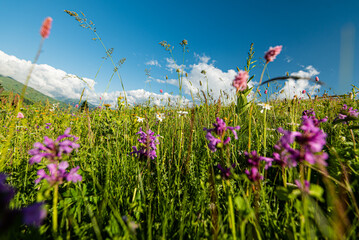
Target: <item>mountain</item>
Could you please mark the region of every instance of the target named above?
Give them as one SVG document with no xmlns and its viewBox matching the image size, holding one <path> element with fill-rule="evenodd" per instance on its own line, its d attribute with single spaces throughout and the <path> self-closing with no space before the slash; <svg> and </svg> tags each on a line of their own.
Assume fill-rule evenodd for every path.
<svg viewBox="0 0 359 240">
<path fill-rule="evenodd" d="M 24 102 L 28 104 L 32 104 L 35 103 L 40 102 L 44 104 L 48 101 L 50 104 L 54 104 L 59 103 L 60 108 L 61 107 L 68 107 L 67 103 L 61 102 L 42 93 L 28 86 L 24 97 Z M 4 90 L 1 94 L 2 95 L 6 95 L 13 91 L 14 94 L 18 94 L 20 95 L 22 90 L 24 86 L 25 85 L 21 83 L 10 77 L 7 77 L 0 75 L 0 84 L 3 86 Z"/>
<path fill-rule="evenodd" d="M 43 104 L 45 104 L 48 100 L 50 104 L 54 104 L 59 103 L 59 107 L 62 108 L 67 108 L 69 104 L 70 105 L 74 107 L 75 107 L 75 105 L 79 103 L 79 99 L 74 99 L 62 97 L 53 98 L 46 95 L 28 86 L 24 97 L 24 102 L 27 104 L 33 104 L 39 102 Z M 10 77 L 6 77 L 2 75 L 0 75 L 0 84 L 3 86 L 4 90 L 1 94 L 0 90 L 0 95 L 6 95 L 12 92 L 20 95 L 24 86 L 25 85 Z M 96 108 L 96 106 L 89 103 L 88 104 L 89 108 L 92 109 Z M 82 103 L 84 100 L 86 99 L 82 99 Z"/>
</svg>

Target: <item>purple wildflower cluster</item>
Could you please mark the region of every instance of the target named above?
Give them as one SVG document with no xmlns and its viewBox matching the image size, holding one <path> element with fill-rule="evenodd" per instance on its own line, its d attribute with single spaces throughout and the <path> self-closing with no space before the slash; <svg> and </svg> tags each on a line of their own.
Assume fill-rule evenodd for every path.
<svg viewBox="0 0 359 240">
<path fill-rule="evenodd" d="M 147 157 L 151 159 L 152 160 L 157 157 L 156 153 L 157 147 L 155 146 L 159 144 L 159 142 L 158 137 L 161 135 L 155 135 L 155 133 L 149 129 L 148 129 L 147 133 L 142 131 L 142 128 L 140 128 L 140 132 L 135 133 L 140 135 L 140 137 L 138 141 L 141 145 L 139 149 L 138 150 L 136 146 L 132 146 L 132 147 L 134 151 L 129 154 L 136 154 L 140 158 L 142 157 L 147 158 Z"/>
<path fill-rule="evenodd" d="M 344 104 L 340 112 L 337 117 L 334 121 L 334 122 L 338 120 L 339 119 L 345 119 L 349 117 L 351 117 L 358 118 L 359 116 L 359 111 L 357 109 L 353 109 L 353 107 L 347 108 L 349 107 L 345 104 Z M 348 124 L 348 122 L 343 122 L 344 124 Z"/>
<path fill-rule="evenodd" d="M 229 130 L 234 134 L 236 140 L 237 139 L 238 139 L 236 131 L 240 129 L 240 126 L 233 127 L 227 126 L 223 119 L 217 118 L 216 119 L 217 123 L 213 123 L 214 128 L 211 129 L 203 128 L 204 131 L 207 131 L 206 138 L 209 142 L 208 145 L 209 149 L 213 152 L 216 152 L 218 148 L 221 148 L 230 142 L 231 138 L 229 136 L 225 139 L 224 139 L 226 131 Z M 213 131 L 217 136 L 218 137 L 214 137 L 212 134 Z"/>
<path fill-rule="evenodd" d="M 320 126 L 320 123 L 325 122 L 327 122 L 328 118 L 329 117 L 326 117 L 322 119 L 320 119 L 320 120 L 316 118 L 316 115 L 314 110 L 312 109 L 307 110 L 303 111 L 302 116 L 302 120 L 308 119 L 312 119 L 315 126 L 318 127 Z"/>
<path fill-rule="evenodd" d="M 39 177 L 35 182 L 38 183 L 43 179 L 45 179 L 52 185 L 58 184 L 62 184 L 65 180 L 74 182 L 81 181 L 82 177 L 76 172 L 79 170 L 79 166 L 72 168 L 69 172 L 65 172 L 69 165 L 67 161 L 62 161 L 62 155 L 65 154 L 69 155 L 73 150 L 79 148 L 79 144 L 75 143 L 78 139 L 78 137 L 69 134 L 71 129 L 67 128 L 64 133 L 65 134 L 59 136 L 55 141 L 46 136 L 44 138 L 44 143 L 36 142 L 34 145 L 34 149 L 29 150 L 29 154 L 33 156 L 29 161 L 30 164 L 37 163 L 41 162 L 42 158 L 46 158 L 50 164 L 47 165 L 50 175 L 46 174 L 45 169 L 40 169 L 37 173 Z M 64 138 L 72 138 L 73 140 L 66 139 Z"/>
<path fill-rule="evenodd" d="M 246 152 L 244 153 L 249 164 L 250 164 L 251 168 L 250 170 L 245 170 L 245 172 L 249 179 L 254 182 L 257 181 L 261 180 L 264 178 L 263 177 L 260 173 L 259 168 L 260 170 L 260 161 L 265 162 L 265 169 L 268 169 L 272 164 L 273 159 L 271 158 L 259 156 L 256 151 L 252 151 L 251 153 Z"/>
<path fill-rule="evenodd" d="M 302 184 L 299 180 L 295 180 L 295 183 L 300 190 L 305 193 L 309 193 L 310 185 L 310 183 L 306 180 L 304 180 L 304 187 Z"/>
<path fill-rule="evenodd" d="M 46 216 L 46 211 L 43 207 L 43 203 L 40 202 L 33 204 L 21 209 L 9 209 L 9 203 L 13 198 L 15 194 L 15 189 L 9 185 L 5 183 L 7 177 L 4 173 L 0 173 L 0 235 L 8 230 L 15 225 L 21 223 L 28 225 L 39 226 L 41 225 L 43 220 Z"/>
<path fill-rule="evenodd" d="M 282 133 L 284 135 L 282 137 L 274 147 L 277 151 L 273 153 L 273 158 L 280 166 L 285 167 L 295 167 L 299 163 L 305 161 L 311 164 L 318 164 L 326 166 L 327 164 L 325 160 L 328 158 L 328 154 L 322 152 L 323 148 L 326 143 L 326 134 L 319 128 L 315 125 L 315 121 L 311 117 L 307 117 L 302 120 L 300 128 L 303 132 L 289 131 L 285 130 L 281 128 L 278 128 L 278 132 Z M 296 142 L 300 145 L 299 149 L 294 149 L 289 146 L 295 142 Z"/>
<path fill-rule="evenodd" d="M 221 172 L 222 178 L 225 179 L 229 179 L 229 178 L 231 175 L 231 169 L 235 168 L 236 164 L 234 163 L 230 166 L 232 167 L 227 168 L 223 168 L 219 163 L 217 166 L 217 167 Z"/>
</svg>

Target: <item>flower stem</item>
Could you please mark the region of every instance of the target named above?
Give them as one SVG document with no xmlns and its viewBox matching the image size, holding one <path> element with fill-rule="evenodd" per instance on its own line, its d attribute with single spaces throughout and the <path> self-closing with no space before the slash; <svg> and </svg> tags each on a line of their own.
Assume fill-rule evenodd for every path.
<svg viewBox="0 0 359 240">
<path fill-rule="evenodd" d="M 58 185 L 57 183 L 54 187 L 53 198 L 53 216 L 52 214 L 53 229 L 54 235 L 57 236 L 58 224 L 58 211 L 57 207 L 58 203 Z"/>
</svg>

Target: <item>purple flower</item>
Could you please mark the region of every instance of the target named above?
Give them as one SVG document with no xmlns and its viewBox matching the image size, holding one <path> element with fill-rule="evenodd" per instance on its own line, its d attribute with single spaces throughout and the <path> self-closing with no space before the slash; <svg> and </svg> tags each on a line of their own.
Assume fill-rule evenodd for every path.
<svg viewBox="0 0 359 240">
<path fill-rule="evenodd" d="M 253 167 L 249 170 L 245 170 L 245 172 L 247 176 L 251 181 L 255 182 L 263 179 L 263 176 L 259 173 L 258 168 L 254 167 Z"/>
<path fill-rule="evenodd" d="M 42 158 L 47 158 L 51 162 L 56 162 L 62 159 L 62 154 L 66 154 L 68 155 L 75 149 L 79 148 L 79 144 L 75 143 L 78 139 L 78 137 L 69 134 L 71 129 L 67 128 L 64 133 L 64 134 L 59 136 L 55 141 L 46 136 L 44 138 L 44 143 L 37 142 L 33 145 L 34 149 L 29 150 L 29 154 L 33 156 L 29 161 L 30 164 L 37 163 L 41 162 Z M 73 141 L 66 139 L 64 138 L 73 138 Z"/>
<path fill-rule="evenodd" d="M 47 165 L 47 167 L 49 171 L 49 176 L 44 169 L 42 169 L 38 170 L 37 175 L 40 177 L 35 180 L 36 185 L 37 184 L 43 179 L 46 179 L 49 183 L 50 185 L 61 184 L 65 181 L 65 179 L 70 182 L 71 181 L 73 182 L 82 181 L 82 177 L 77 173 L 79 166 L 72 169 L 68 172 L 65 170 L 67 169 L 69 165 L 67 161 L 63 161 L 59 163 L 52 163 Z"/>
<path fill-rule="evenodd" d="M 318 127 L 319 127 L 320 123 L 325 122 L 327 122 L 328 118 L 329 117 L 326 117 L 322 119 L 320 119 L 320 120 L 316 118 L 316 115 L 314 110 L 312 109 L 307 110 L 303 111 L 302 116 L 302 120 L 308 119 L 308 118 L 312 119 L 315 126 Z"/>
<path fill-rule="evenodd" d="M 345 119 L 349 117 L 358 118 L 359 116 L 359 111 L 357 109 L 353 109 L 353 107 L 350 107 L 348 110 L 348 106 L 345 104 L 344 104 L 337 117 L 333 122 L 335 123 L 338 119 Z M 346 121 L 342 122 L 345 124 L 348 124 L 348 122 Z"/>
<path fill-rule="evenodd" d="M 259 173 L 260 163 L 262 161 L 266 162 L 265 163 L 265 169 L 268 169 L 272 164 L 273 159 L 271 158 L 259 156 L 256 151 L 252 151 L 251 153 L 246 152 L 244 153 L 248 162 L 251 167 L 251 169 L 249 170 L 245 170 L 245 172 L 248 177 L 251 181 L 257 181 L 263 179 L 263 176 Z"/>
<path fill-rule="evenodd" d="M 231 171 L 232 168 L 235 168 L 236 164 L 234 163 L 233 163 L 230 168 L 228 168 L 224 169 L 219 163 L 217 166 L 217 167 L 221 172 L 222 178 L 225 179 L 229 179 L 229 178 L 231 175 L 232 174 Z"/>
<path fill-rule="evenodd" d="M 37 227 L 41 226 L 41 225 L 47 214 L 47 213 L 43 206 L 44 206 L 44 203 L 40 202 L 31 205 L 22 209 L 23 219 L 23 223 L 27 225 L 32 225 Z"/>
<path fill-rule="evenodd" d="M 148 157 L 152 160 L 157 157 L 156 152 L 157 147 L 155 146 L 159 144 L 159 142 L 158 137 L 161 135 L 157 135 L 149 129 L 146 133 L 142 131 L 141 127 L 140 130 L 137 134 L 141 135 L 140 136 L 138 140 L 141 146 L 140 145 L 139 150 L 136 146 L 132 146 L 132 147 L 134 151 L 129 154 L 136 154 L 139 158 L 143 157 L 147 158 Z"/>
<path fill-rule="evenodd" d="M 233 127 L 227 126 L 223 119 L 217 118 L 216 119 L 217 123 L 213 123 L 214 128 L 211 129 L 203 128 L 204 131 L 207 131 L 206 138 L 209 141 L 208 146 L 212 152 L 216 152 L 217 148 L 222 148 L 223 146 L 228 144 L 231 139 L 230 137 L 224 138 L 226 131 L 229 130 L 234 134 L 235 139 L 239 139 L 238 138 L 236 131 L 240 129 L 240 126 Z M 217 138 L 212 135 L 212 131 L 213 132 L 218 136 Z"/>
<path fill-rule="evenodd" d="M 306 180 L 304 180 L 304 186 L 302 186 L 302 184 L 299 180 L 295 180 L 295 183 L 300 190 L 305 193 L 309 193 L 310 185 L 310 183 Z"/>
<path fill-rule="evenodd" d="M 300 162 L 306 161 L 311 164 L 320 164 L 325 166 L 327 165 L 325 160 L 328 158 L 328 154 L 324 153 L 321 153 L 326 142 L 326 134 L 319 128 L 315 124 L 312 118 L 307 117 L 302 120 L 301 128 L 302 132 L 293 132 L 285 130 L 279 127 L 278 132 L 285 134 L 282 137 L 274 147 L 276 151 L 273 155 L 273 160 L 283 167 L 294 167 Z M 290 146 L 295 140 L 299 145 L 299 149 L 294 149 Z"/>
<path fill-rule="evenodd" d="M 6 207 L 10 202 L 13 198 L 15 194 L 15 189 L 9 185 L 5 183 L 7 176 L 6 174 L 0 173 L 0 211 L 1 213 L 2 209 Z"/>
</svg>

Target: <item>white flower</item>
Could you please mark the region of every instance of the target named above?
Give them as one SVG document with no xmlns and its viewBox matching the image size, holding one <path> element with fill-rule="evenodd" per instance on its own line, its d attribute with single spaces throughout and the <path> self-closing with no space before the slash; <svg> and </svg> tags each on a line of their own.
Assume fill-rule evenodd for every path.
<svg viewBox="0 0 359 240">
<path fill-rule="evenodd" d="M 143 122 L 144 118 L 137 116 L 136 115 L 137 121 L 138 122 Z"/>
<path fill-rule="evenodd" d="M 157 112 L 156 117 L 161 123 L 162 121 L 165 117 L 164 115 L 166 114 L 162 113 L 158 113 Z"/>
<path fill-rule="evenodd" d="M 257 104 L 263 108 L 261 111 L 262 114 L 263 112 L 264 109 L 269 110 L 273 107 L 268 104 L 264 103 L 262 103 Z"/>
<path fill-rule="evenodd" d="M 188 112 L 186 111 L 178 111 L 176 112 L 180 115 L 178 116 L 183 116 L 188 114 Z"/>
</svg>

